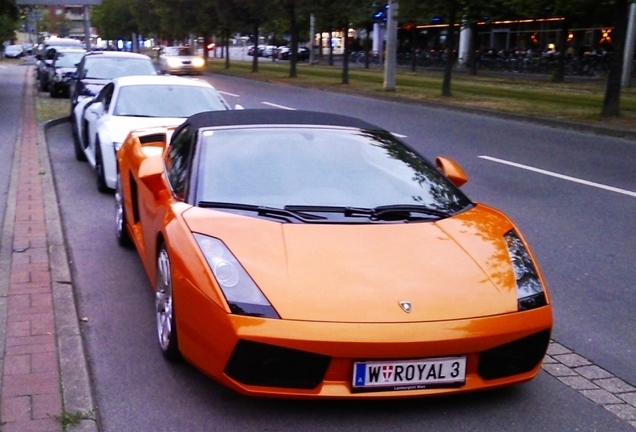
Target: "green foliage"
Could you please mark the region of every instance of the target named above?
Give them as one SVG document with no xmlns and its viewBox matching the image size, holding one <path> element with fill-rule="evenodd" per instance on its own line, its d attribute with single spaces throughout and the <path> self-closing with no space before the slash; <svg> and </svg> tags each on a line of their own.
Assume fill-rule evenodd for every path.
<svg viewBox="0 0 636 432">
<path fill-rule="evenodd" d="M 138 26 L 134 16 L 131 10 L 131 3 L 127 0 L 102 0 L 101 4 L 93 8 L 92 22 L 95 27 L 102 38 L 110 40 L 115 39 L 129 39 L 134 31 L 138 33 Z"/>
<path fill-rule="evenodd" d="M 0 0 L 0 44 L 6 40 L 13 41 L 15 37 L 15 32 L 19 27 L 19 11 L 12 0 Z"/>
</svg>

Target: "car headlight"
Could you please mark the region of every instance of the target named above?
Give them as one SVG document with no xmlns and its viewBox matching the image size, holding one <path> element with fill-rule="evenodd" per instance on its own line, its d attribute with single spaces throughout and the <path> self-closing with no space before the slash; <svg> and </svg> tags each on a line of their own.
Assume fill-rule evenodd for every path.
<svg viewBox="0 0 636 432">
<path fill-rule="evenodd" d="M 546 305 L 547 303 L 543 287 L 531 258 L 525 246 L 514 229 L 504 235 L 507 244 L 516 282 L 517 288 L 518 310 L 522 311 L 531 309 Z"/>
<path fill-rule="evenodd" d="M 277 313 L 254 282 L 234 256 L 221 240 L 197 233 L 192 233 L 204 256 L 230 307 L 232 313 L 239 315 L 257 316 L 268 318 L 279 318 Z"/>
<path fill-rule="evenodd" d="M 180 60 L 177 58 L 168 58 L 167 60 L 167 64 L 171 67 L 179 67 L 181 64 L 181 60 Z"/>
<path fill-rule="evenodd" d="M 194 58 L 192 61 L 192 65 L 195 67 L 203 67 L 204 65 L 204 60 L 201 58 Z"/>
</svg>

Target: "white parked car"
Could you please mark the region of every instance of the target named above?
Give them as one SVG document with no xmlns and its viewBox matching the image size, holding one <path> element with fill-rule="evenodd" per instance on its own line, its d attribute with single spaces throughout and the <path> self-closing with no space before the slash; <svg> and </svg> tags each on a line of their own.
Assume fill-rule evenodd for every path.
<svg viewBox="0 0 636 432">
<path fill-rule="evenodd" d="M 24 56 L 25 54 L 23 50 L 22 45 L 9 45 L 5 47 L 4 52 L 4 57 L 7 58 L 19 58 Z"/>
<path fill-rule="evenodd" d="M 87 160 L 97 173 L 97 187 L 100 192 L 106 192 L 115 188 L 117 175 L 116 159 L 115 154 L 131 130 L 148 127 L 178 125 L 190 116 L 199 112 L 231 109 L 227 102 L 212 85 L 202 80 L 160 75 L 161 76 L 129 76 L 117 78 L 105 85 L 94 99 L 84 99 L 74 108 L 73 119 L 75 154 L 78 160 Z"/>
</svg>

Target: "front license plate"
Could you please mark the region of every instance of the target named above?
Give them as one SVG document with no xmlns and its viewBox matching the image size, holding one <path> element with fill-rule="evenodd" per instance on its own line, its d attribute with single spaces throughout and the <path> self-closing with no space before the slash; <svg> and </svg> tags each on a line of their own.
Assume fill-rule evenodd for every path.
<svg viewBox="0 0 636 432">
<path fill-rule="evenodd" d="M 355 362 L 353 370 L 353 392 L 415 390 L 445 387 L 461 387 L 465 382 L 466 356 L 456 357 L 438 358 L 411 360 L 385 361 Z"/>
</svg>

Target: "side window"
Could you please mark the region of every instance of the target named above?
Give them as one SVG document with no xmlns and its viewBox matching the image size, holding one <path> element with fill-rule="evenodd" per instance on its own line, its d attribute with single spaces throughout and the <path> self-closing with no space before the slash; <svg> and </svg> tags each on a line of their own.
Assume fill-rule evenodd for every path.
<svg viewBox="0 0 636 432">
<path fill-rule="evenodd" d="M 106 85 L 106 86 L 101 93 L 101 96 L 100 101 L 103 103 L 104 107 L 104 111 L 109 111 L 110 104 L 113 96 L 114 88 L 114 84 L 110 83 Z"/>
<path fill-rule="evenodd" d="M 79 79 L 83 78 L 83 73 L 85 61 L 83 57 L 82 59 L 77 67 L 76 73 L 76 77 Z"/>
<path fill-rule="evenodd" d="M 169 183 L 176 198 L 182 200 L 185 198 L 186 187 L 190 171 L 190 158 L 192 151 L 192 132 L 189 126 L 185 126 L 172 140 L 169 149 L 166 155 L 165 164 Z"/>
<path fill-rule="evenodd" d="M 49 48 L 46 52 L 45 54 L 45 58 L 48 60 L 54 60 L 56 56 L 57 52 L 57 50 L 53 48 Z"/>
</svg>

